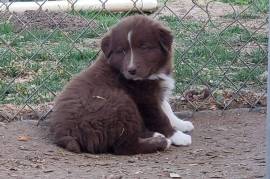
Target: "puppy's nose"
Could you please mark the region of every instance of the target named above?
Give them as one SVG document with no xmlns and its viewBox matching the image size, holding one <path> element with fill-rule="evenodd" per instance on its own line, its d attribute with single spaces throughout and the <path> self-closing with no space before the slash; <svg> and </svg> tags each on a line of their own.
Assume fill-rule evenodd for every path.
<svg viewBox="0 0 270 179">
<path fill-rule="evenodd" d="M 129 74 L 134 75 L 136 74 L 136 68 L 129 68 L 128 71 Z"/>
</svg>

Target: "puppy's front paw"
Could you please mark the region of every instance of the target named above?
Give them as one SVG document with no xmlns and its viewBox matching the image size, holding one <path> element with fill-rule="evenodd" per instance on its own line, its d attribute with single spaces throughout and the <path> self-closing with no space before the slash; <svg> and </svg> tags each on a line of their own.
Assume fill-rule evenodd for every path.
<svg viewBox="0 0 270 179">
<path fill-rule="evenodd" d="M 180 119 L 177 118 L 177 120 L 175 119 L 174 123 L 174 127 L 175 129 L 183 132 L 187 132 L 193 130 L 194 128 L 193 124 L 189 121 L 184 121 Z"/>
<path fill-rule="evenodd" d="M 153 137 L 158 138 L 165 138 L 167 143 L 165 150 L 169 148 L 170 147 L 172 143 L 171 140 L 166 138 L 163 134 L 156 132 L 154 132 Z"/>
<path fill-rule="evenodd" d="M 192 143 L 191 136 L 183 133 L 184 132 L 178 131 L 174 133 L 170 138 L 170 140 L 173 142 L 171 143 L 178 146 L 183 145 L 183 146 L 190 145 Z"/>
<path fill-rule="evenodd" d="M 194 128 L 193 124 L 191 123 L 193 122 L 187 121 L 182 121 L 183 125 L 182 123 L 182 130 L 180 131 L 185 132 L 192 131 Z"/>
</svg>

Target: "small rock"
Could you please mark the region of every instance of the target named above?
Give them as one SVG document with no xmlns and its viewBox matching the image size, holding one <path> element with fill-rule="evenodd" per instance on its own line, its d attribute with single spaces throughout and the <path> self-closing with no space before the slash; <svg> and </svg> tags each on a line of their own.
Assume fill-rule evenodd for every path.
<svg viewBox="0 0 270 179">
<path fill-rule="evenodd" d="M 144 172 L 140 171 L 136 171 L 135 174 L 142 174 Z"/>
<path fill-rule="evenodd" d="M 169 176 L 170 174 L 170 178 L 181 178 L 181 176 L 179 174 L 175 173 L 170 173 Z"/>
<path fill-rule="evenodd" d="M 96 165 L 103 166 L 108 166 L 110 164 L 108 163 L 103 162 L 100 162 L 96 163 Z"/>
<path fill-rule="evenodd" d="M 201 171 L 202 174 L 206 174 L 210 172 L 207 171 Z"/>
<path fill-rule="evenodd" d="M 25 142 L 31 140 L 31 137 L 23 135 L 22 136 L 18 136 L 17 139 L 19 141 L 24 141 Z"/>
<path fill-rule="evenodd" d="M 12 171 L 17 171 L 18 169 L 11 167 L 13 168 L 8 169 Z"/>
<path fill-rule="evenodd" d="M 103 177 L 105 179 L 122 179 L 124 177 L 122 176 L 114 175 L 111 175 Z"/>
<path fill-rule="evenodd" d="M 265 160 L 265 158 L 263 157 L 256 157 L 252 159 L 256 160 Z"/>
<path fill-rule="evenodd" d="M 28 151 L 34 151 L 34 150 L 27 148 L 26 148 L 23 146 L 19 146 L 18 148 L 19 150 Z"/>
<path fill-rule="evenodd" d="M 0 126 L 6 127 L 6 124 L 4 122 L 0 122 Z"/>
<path fill-rule="evenodd" d="M 55 170 L 46 170 L 42 172 L 46 173 L 50 173 L 54 171 Z"/>
</svg>

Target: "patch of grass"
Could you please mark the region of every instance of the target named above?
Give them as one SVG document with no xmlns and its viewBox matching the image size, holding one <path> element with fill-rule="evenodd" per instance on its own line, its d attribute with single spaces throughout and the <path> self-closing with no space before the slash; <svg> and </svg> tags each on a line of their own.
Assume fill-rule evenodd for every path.
<svg viewBox="0 0 270 179">
<path fill-rule="evenodd" d="M 0 47 L 4 45 L 2 44 L 6 44 L 4 43 L 7 42 L 8 42 L 13 39 L 14 34 L 13 32 L 13 28 L 11 24 L 6 22 L 2 22 L 4 23 L 0 23 L 0 36 L 1 38 L 0 43 Z M 5 42 L 2 42 L 3 39 Z"/>
<path fill-rule="evenodd" d="M 73 74 L 77 73 L 87 66 L 96 54 L 97 52 L 88 48 L 83 48 L 79 50 L 73 47 L 71 43 L 65 39 L 63 35 L 55 31 L 42 47 L 31 34 L 15 45 L 14 48 L 18 56 L 11 51 L 4 48 L 0 48 L 1 55 L 0 58 L 0 74 L 5 78 L 1 79 L 0 92 L 0 103 L 8 103 L 10 102 L 18 104 L 23 104 L 26 99 L 31 96 L 33 92 L 41 85 L 43 85 L 39 90 L 38 94 L 31 98 L 30 103 L 34 103 L 36 104 L 40 102 L 51 101 L 54 97 L 50 91 L 54 93 L 62 89 L 65 83 L 70 79 Z M 48 33 L 42 31 L 38 32 L 34 31 L 32 33 L 36 35 L 41 41 L 48 37 Z M 16 77 L 16 81 L 11 86 L 8 90 L 7 86 L 11 80 Z M 63 60 L 57 61 L 62 58 Z"/>
<path fill-rule="evenodd" d="M 12 25 L 10 23 L 4 22 L 5 23 L 0 23 L 0 34 L 8 34 L 12 33 L 13 29 Z"/>
<path fill-rule="evenodd" d="M 229 3 L 237 5 L 247 5 L 252 1 L 250 0 L 221 0 L 222 2 Z"/>
<path fill-rule="evenodd" d="M 267 44 L 268 39 L 266 35 L 258 34 L 254 34 L 254 35 L 250 33 L 244 33 L 246 34 L 242 34 L 240 37 L 243 43 L 244 42 L 256 42 L 260 44 Z"/>
<path fill-rule="evenodd" d="M 268 13 L 269 11 L 269 0 L 254 0 L 253 3 L 252 10 L 255 12 L 259 12 L 257 11 L 264 13 Z"/>
<path fill-rule="evenodd" d="M 258 76 L 264 72 L 264 70 L 259 68 L 251 69 L 246 68 L 248 67 L 244 67 L 240 69 L 239 70 L 237 73 L 233 73 L 232 78 L 230 78 L 234 81 L 237 81 L 241 83 L 241 82 L 245 82 L 246 80 L 255 82 L 258 81 Z"/>
<path fill-rule="evenodd" d="M 63 60 L 59 62 L 58 67 L 56 60 L 53 59 L 49 60 L 48 54 L 44 51 L 39 52 L 38 55 L 32 57 L 31 62 L 26 65 L 26 69 L 24 70 L 26 75 L 19 77 L 20 78 L 30 78 L 32 79 L 21 83 L 13 83 L 12 88 L 8 89 L 7 93 L 0 99 L 0 103 L 7 103 L 13 101 L 13 103 L 20 104 L 24 103 L 24 100 L 31 96 L 33 91 L 35 91 L 41 84 L 42 86 L 39 90 L 38 95 L 32 98 L 30 102 L 36 104 L 42 102 L 51 101 L 54 97 L 50 91 L 56 93 L 63 88 L 66 83 L 72 77 L 70 76 L 79 72 L 84 68 L 86 68 L 96 54 L 96 51 L 88 50 L 83 50 L 79 51 L 73 48 L 63 59 Z M 15 68 L 17 66 L 11 65 L 14 63 L 21 65 L 25 62 L 11 60 L 9 64 L 7 64 L 1 68 L 5 70 L 5 79 L 0 82 L 6 83 L 16 76 L 20 73 L 23 67 Z M 53 48 L 52 53 L 57 59 L 66 52 L 68 44 L 64 43 L 54 47 L 49 48 Z M 1 83 L 0 93 L 1 95 L 7 86 Z M 23 55 L 27 56 L 30 54 L 25 54 Z M 23 53 L 27 53 L 24 50 Z M 30 74 L 32 76 L 26 76 Z"/>
<path fill-rule="evenodd" d="M 265 34 L 256 33 L 254 34 L 248 30 L 237 24 L 229 27 L 223 31 L 219 34 L 221 38 L 225 40 L 230 44 L 233 46 L 236 43 L 242 43 L 255 42 L 261 44 L 267 44 L 268 38 Z"/>
<path fill-rule="evenodd" d="M 250 5 L 250 10 L 254 12 L 255 13 L 259 13 L 257 12 L 263 13 L 267 13 L 269 10 L 269 0 L 218 0 L 225 3 L 229 3 L 233 5 Z"/>
<path fill-rule="evenodd" d="M 248 31 L 240 26 L 241 25 L 236 24 L 238 25 L 228 27 L 223 33 L 222 35 L 231 36 L 229 35 L 240 34 L 246 34 L 248 33 L 249 35 L 249 31 Z"/>
<path fill-rule="evenodd" d="M 161 16 L 160 19 L 161 20 L 165 22 L 170 28 L 176 32 L 180 30 L 184 30 L 194 32 L 196 32 L 202 29 L 203 28 L 203 24 L 199 22 L 195 21 L 190 21 L 184 20 L 186 21 L 180 21 L 177 17 L 173 16 Z"/>
<path fill-rule="evenodd" d="M 247 52 L 235 53 L 240 46 L 250 42 L 255 42 L 259 44 L 263 44 L 267 41 L 267 37 L 258 33 L 252 36 L 252 32 L 245 29 L 239 25 L 232 25 L 223 31 L 219 30 L 219 31 L 214 30 L 210 24 L 204 29 L 202 29 L 204 24 L 196 21 L 184 21 L 180 22 L 177 18 L 172 16 L 168 17 L 160 17 L 173 30 L 176 43 L 181 45 L 177 46 L 176 45 L 175 62 L 176 92 L 182 92 L 190 85 L 190 81 L 194 79 L 194 84 L 199 85 L 209 85 L 214 86 L 216 85 L 227 86 L 227 82 L 223 79 L 225 71 L 233 65 L 239 68 L 232 67 L 226 74 L 226 76 L 239 86 L 241 81 L 247 79 L 243 77 L 247 74 L 247 69 L 240 59 L 246 62 L 253 62 L 253 64 L 257 58 L 257 63 L 261 63 L 263 57 L 264 59 L 265 57 L 262 51 L 256 51 L 247 56 Z M 257 83 L 256 76 L 260 75 L 264 70 L 264 66 L 259 66 L 257 71 L 256 69 L 247 80 Z M 196 40 L 193 38 L 197 36 Z"/>
<path fill-rule="evenodd" d="M 20 65 L 14 60 L 17 59 L 16 55 L 14 55 L 10 50 L 6 50 L 0 57 L 0 71 L 3 76 L 15 77 L 15 76 L 19 74 L 20 70 Z"/>
<path fill-rule="evenodd" d="M 260 17 L 259 15 L 251 12 L 246 12 L 248 13 L 244 13 L 238 14 L 232 13 L 224 15 L 223 17 L 229 19 L 256 19 Z"/>
<path fill-rule="evenodd" d="M 37 30 L 33 30 L 29 32 L 27 31 L 23 32 L 19 39 L 16 39 L 16 41 L 17 43 L 22 42 L 34 42 L 38 44 L 45 42 L 52 42 L 50 43 L 61 41 L 68 41 L 68 38 L 64 35 L 62 31 L 58 30 L 54 31 L 49 31 Z M 67 35 L 68 37 L 68 34 Z"/>
<path fill-rule="evenodd" d="M 246 54 L 246 58 L 250 59 L 250 62 L 256 64 L 267 64 L 267 52 L 261 49 L 262 48 L 258 48 L 254 50 L 249 54 Z"/>
</svg>

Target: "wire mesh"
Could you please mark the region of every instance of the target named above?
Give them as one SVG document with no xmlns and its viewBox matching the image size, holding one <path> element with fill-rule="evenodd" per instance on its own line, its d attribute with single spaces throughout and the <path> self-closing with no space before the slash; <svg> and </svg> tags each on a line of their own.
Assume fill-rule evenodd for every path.
<svg viewBox="0 0 270 179">
<path fill-rule="evenodd" d="M 67 11 L 52 12 L 44 7 L 48 1 L 33 1 L 38 9 L 21 12 L 13 12 L 12 6 L 19 1 L 0 0 L 0 120 L 12 120 L 27 117 L 33 117 L 45 118 L 53 106 L 53 100 L 70 78 L 93 62 L 99 52 L 99 42 L 105 32 L 124 17 L 135 14 L 144 14 L 162 22 L 170 28 L 174 35 L 174 76 L 176 80 L 176 86 L 171 104 L 175 110 L 203 110 L 208 109 L 212 110 L 244 107 L 253 108 L 266 105 L 267 55 L 267 48 L 268 0 L 243 1 L 233 0 L 211 1 L 207 0 L 159 0 L 157 8 L 147 12 L 142 9 L 147 0 L 127 0 L 122 2 L 131 3 L 133 7 L 120 12 L 113 12 L 107 8 L 110 0 L 102 0 L 98 1 L 101 8 L 94 10 L 76 10 L 76 5 L 81 0 L 73 0 L 61 1 L 68 3 L 71 8 Z"/>
</svg>

